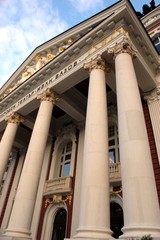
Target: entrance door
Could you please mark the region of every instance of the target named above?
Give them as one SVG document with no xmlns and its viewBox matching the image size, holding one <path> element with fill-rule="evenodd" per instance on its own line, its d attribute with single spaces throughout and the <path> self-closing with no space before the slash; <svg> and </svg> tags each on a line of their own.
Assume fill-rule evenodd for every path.
<svg viewBox="0 0 160 240">
<path fill-rule="evenodd" d="M 118 238 L 121 234 L 122 236 L 122 232 L 121 230 L 124 225 L 123 216 L 123 211 L 120 205 L 116 203 L 111 203 L 110 207 L 111 215 L 111 230 L 113 231 L 113 235 L 111 235 L 115 238 Z"/>
<path fill-rule="evenodd" d="M 53 232 L 51 240 L 64 240 L 65 236 L 66 224 L 66 211 L 65 209 L 61 209 L 57 212 L 53 225 L 54 223 L 53 228 Z"/>
</svg>

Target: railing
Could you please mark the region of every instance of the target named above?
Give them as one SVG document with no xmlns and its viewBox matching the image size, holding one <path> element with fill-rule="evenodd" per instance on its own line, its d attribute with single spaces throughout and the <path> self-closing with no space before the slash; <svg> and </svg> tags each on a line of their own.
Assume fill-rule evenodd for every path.
<svg viewBox="0 0 160 240">
<path fill-rule="evenodd" d="M 55 194 L 58 194 L 65 195 L 72 192 L 72 177 L 60 177 L 62 178 L 57 178 L 46 181 L 45 183 L 43 195 L 46 196 L 51 196 Z M 114 163 L 109 165 L 109 172 L 110 182 L 116 182 L 121 181 L 121 168 L 120 163 Z"/>
<path fill-rule="evenodd" d="M 62 178 L 57 178 L 46 181 L 45 183 L 43 195 L 46 196 L 52 195 L 55 194 L 66 194 L 72 191 L 72 177 L 60 177 Z"/>
<path fill-rule="evenodd" d="M 109 172 L 110 182 L 122 181 L 121 180 L 121 167 L 120 163 L 112 163 L 114 164 L 110 164 L 109 167 Z"/>
</svg>

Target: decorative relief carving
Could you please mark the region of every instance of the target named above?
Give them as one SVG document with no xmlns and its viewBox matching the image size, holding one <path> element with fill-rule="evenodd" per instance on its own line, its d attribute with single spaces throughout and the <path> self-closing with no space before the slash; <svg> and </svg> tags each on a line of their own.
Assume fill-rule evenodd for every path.
<svg viewBox="0 0 160 240">
<path fill-rule="evenodd" d="M 57 94 L 53 92 L 50 88 L 47 88 L 43 93 L 39 94 L 38 93 L 37 100 L 38 98 L 41 102 L 44 101 L 49 101 L 53 103 L 54 104 L 56 104 L 54 103 L 60 99 Z"/>
<path fill-rule="evenodd" d="M 159 12 L 158 12 L 154 14 L 156 15 L 154 16 L 153 16 L 148 19 L 144 22 L 144 26 L 146 27 L 152 23 L 153 22 L 157 21 L 160 17 Z"/>
<path fill-rule="evenodd" d="M 154 90 L 147 95 L 144 96 L 144 99 L 148 102 L 146 103 L 151 104 L 152 103 L 160 100 L 160 86 L 157 86 Z"/>
<path fill-rule="evenodd" d="M 44 53 L 43 54 L 41 53 L 37 54 L 30 64 L 28 65 L 22 73 L 13 84 L 13 85 L 8 88 L 2 96 L 0 96 L 0 100 L 1 100 L 5 97 L 21 84 L 27 80 L 29 78 L 36 72 L 42 68 L 45 65 L 57 56 L 71 45 L 75 42 L 71 39 L 68 39 L 66 43 L 61 46 L 54 52 L 50 49 L 49 49 Z"/>
<path fill-rule="evenodd" d="M 61 139 L 59 140 L 62 141 L 62 137 L 67 136 L 68 136 L 72 139 L 76 140 L 76 126 L 73 124 L 69 124 L 69 125 L 63 128 L 58 130 L 56 133 L 56 137 Z"/>
<path fill-rule="evenodd" d="M 127 53 L 133 57 L 133 58 L 137 56 L 137 51 L 134 49 L 133 48 L 132 44 L 129 38 L 128 37 L 124 37 L 122 41 L 117 43 L 116 43 L 114 47 L 108 49 L 108 53 L 111 54 L 113 54 L 115 58 L 118 54 L 123 53 Z"/>
<path fill-rule="evenodd" d="M 19 124 L 22 123 L 24 120 L 24 118 L 20 115 L 17 113 L 13 113 L 11 114 L 8 116 L 7 116 L 5 120 L 9 123 L 13 123 L 17 125 L 21 125 Z"/>
<path fill-rule="evenodd" d="M 104 39 L 99 43 L 95 45 L 92 45 L 90 50 L 88 52 L 88 56 L 95 52 L 96 50 L 100 49 L 100 48 L 105 46 L 113 40 L 120 35 L 123 35 L 128 37 L 128 32 L 122 28 L 116 30 L 114 30 L 109 37 L 108 37 Z"/>
<path fill-rule="evenodd" d="M 109 67 L 106 63 L 104 59 L 103 59 L 101 55 L 99 55 L 95 58 L 90 60 L 92 61 L 89 62 L 84 64 L 84 69 L 89 71 L 90 72 L 95 69 L 100 69 L 106 72 L 110 72 L 110 68 Z"/>
</svg>

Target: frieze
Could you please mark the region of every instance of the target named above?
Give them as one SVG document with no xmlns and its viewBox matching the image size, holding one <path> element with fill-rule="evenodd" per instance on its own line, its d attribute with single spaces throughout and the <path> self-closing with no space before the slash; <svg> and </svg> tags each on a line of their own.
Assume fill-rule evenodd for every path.
<svg viewBox="0 0 160 240">
<path fill-rule="evenodd" d="M 32 97 L 36 95 L 37 93 L 41 92 L 47 88 L 52 85 L 53 82 L 64 75 L 68 72 L 75 68 L 78 64 L 79 63 L 83 60 L 83 58 L 85 59 L 85 57 L 84 57 L 81 58 L 79 59 L 70 64 L 65 68 L 52 77 L 50 78 L 46 81 L 33 90 L 17 102 L 13 105 L 0 114 L 0 118 L 1 117 L 7 114 L 8 114 L 13 111 L 18 107 L 24 103 L 24 102 L 28 100 Z"/>
</svg>

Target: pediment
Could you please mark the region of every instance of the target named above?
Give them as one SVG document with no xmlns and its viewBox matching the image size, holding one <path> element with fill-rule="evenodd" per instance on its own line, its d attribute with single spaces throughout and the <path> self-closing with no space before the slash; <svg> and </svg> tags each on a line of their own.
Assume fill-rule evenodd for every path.
<svg viewBox="0 0 160 240">
<path fill-rule="evenodd" d="M 30 55 L 15 72 L 2 88 L 0 91 L 0 96 L 1 94 L 0 100 L 4 99 L 7 96 L 23 83 L 29 80 L 29 78 L 35 74 L 39 71 L 50 62 L 54 60 L 58 57 L 64 52 L 72 46 L 90 32 L 92 31 L 106 19 L 112 17 L 112 18 L 120 12 L 123 8 L 123 1 L 122 1 L 105 10 L 100 13 L 81 23 L 63 33 L 43 44 L 36 48 Z"/>
</svg>

